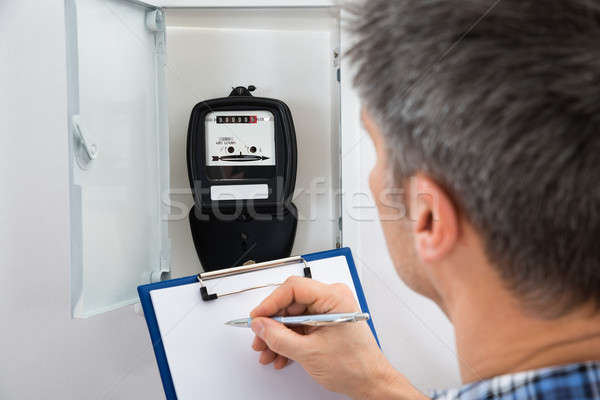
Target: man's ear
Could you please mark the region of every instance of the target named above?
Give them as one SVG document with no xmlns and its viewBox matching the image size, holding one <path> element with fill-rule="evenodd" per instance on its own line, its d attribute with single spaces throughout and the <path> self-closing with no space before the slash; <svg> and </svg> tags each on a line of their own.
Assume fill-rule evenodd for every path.
<svg viewBox="0 0 600 400">
<path fill-rule="evenodd" d="M 459 229 L 458 209 L 446 191 L 436 182 L 425 174 L 418 174 L 412 178 L 411 186 L 409 190 L 411 198 L 411 215 L 413 222 L 416 252 L 422 261 L 428 263 L 440 261 L 454 249 L 458 241 Z"/>
</svg>

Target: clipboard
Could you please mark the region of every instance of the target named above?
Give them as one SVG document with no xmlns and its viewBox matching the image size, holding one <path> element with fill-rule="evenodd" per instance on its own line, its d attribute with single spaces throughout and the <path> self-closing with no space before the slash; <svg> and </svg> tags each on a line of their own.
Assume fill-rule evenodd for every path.
<svg viewBox="0 0 600 400">
<path fill-rule="evenodd" d="M 206 304 L 216 304 L 220 298 L 258 289 L 263 289 L 283 283 L 268 282 L 262 285 L 256 285 L 232 291 L 221 292 L 208 288 L 206 284 L 211 280 L 236 276 L 246 278 L 252 274 L 267 270 L 275 270 L 284 266 L 300 266 L 301 275 L 312 277 L 312 272 L 309 266 L 311 262 L 344 256 L 351 278 L 357 299 L 362 312 L 369 312 L 368 307 L 351 252 L 350 248 L 341 248 L 257 264 L 253 264 L 216 271 L 165 281 L 139 286 L 138 291 L 142 307 L 147 324 L 164 390 L 167 399 L 172 400 L 177 399 L 177 393 L 160 328 L 152 298 L 152 292 L 185 285 L 194 285 L 198 290 L 198 298 Z M 367 321 L 378 345 L 378 340 L 372 318 Z M 225 315 L 225 320 L 237 317 L 243 317 L 243 315 Z M 250 341 L 247 346 L 250 352 Z M 256 360 L 256 368 L 260 367 Z M 241 329 L 228 327 L 227 329 Z"/>
</svg>

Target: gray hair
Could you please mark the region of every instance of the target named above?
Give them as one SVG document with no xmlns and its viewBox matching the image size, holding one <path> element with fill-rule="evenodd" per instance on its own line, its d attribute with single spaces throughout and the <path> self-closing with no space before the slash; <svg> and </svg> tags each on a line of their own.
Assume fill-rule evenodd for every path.
<svg viewBox="0 0 600 400">
<path fill-rule="evenodd" d="M 396 172 L 404 179 L 420 171 L 429 175 L 445 187 L 469 220 L 482 236 L 488 257 L 509 287 L 534 311 L 548 317 L 558 316 L 578 306 L 592 302 L 600 306 L 600 86 L 600 2 L 591 0 L 502 0 L 493 8 L 491 0 L 366 0 L 349 5 L 352 14 L 351 29 L 357 40 L 349 55 L 357 69 L 355 82 L 365 106 L 383 133 Z"/>
</svg>

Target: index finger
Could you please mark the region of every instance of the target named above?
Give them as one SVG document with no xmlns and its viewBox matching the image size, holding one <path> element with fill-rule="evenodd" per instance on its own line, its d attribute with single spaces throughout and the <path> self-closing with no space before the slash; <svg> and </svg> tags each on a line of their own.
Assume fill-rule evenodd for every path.
<svg viewBox="0 0 600 400">
<path fill-rule="evenodd" d="M 292 276 L 276 289 L 253 310 L 250 315 L 252 317 L 262 317 L 271 316 L 275 314 L 279 311 L 295 303 L 310 306 L 318 302 L 334 297 L 329 285 L 307 278 Z M 319 311 L 325 313 L 331 310 L 324 310 Z M 331 309 L 335 306 L 332 304 Z"/>
</svg>

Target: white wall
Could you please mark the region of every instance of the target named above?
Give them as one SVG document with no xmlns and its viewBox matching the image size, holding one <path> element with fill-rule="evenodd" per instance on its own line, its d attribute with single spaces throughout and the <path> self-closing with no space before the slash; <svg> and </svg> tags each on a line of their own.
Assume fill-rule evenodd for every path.
<svg viewBox="0 0 600 400">
<path fill-rule="evenodd" d="M 23 0 L 0 2 L 0 117 L 0 291 L 0 364 L 0 399 L 59 399 L 158 399 L 164 397 L 143 318 L 135 315 L 130 307 L 88 319 L 74 320 L 70 318 L 69 297 L 68 149 L 64 17 L 63 2 L 59 0 L 48 1 Z M 395 365 L 421 388 L 449 385 L 457 382 L 451 331 L 448 323 L 430 303 L 409 292 L 394 276 L 377 221 L 359 222 L 345 215 L 344 224 L 345 243 L 352 245 L 385 353 Z M 366 175 L 374 158 L 367 138 L 352 150 L 354 137 L 344 138 L 346 177 L 352 179 L 359 190 L 366 191 Z"/>
<path fill-rule="evenodd" d="M 18 1 L 0 1 L 0 77 L 0 286 L 0 399 L 160 399 L 164 397 L 143 317 L 136 316 L 130 307 L 86 320 L 71 320 L 69 306 L 68 158 L 64 7 L 61 0 L 47 1 L 22 0 Z"/>
</svg>

